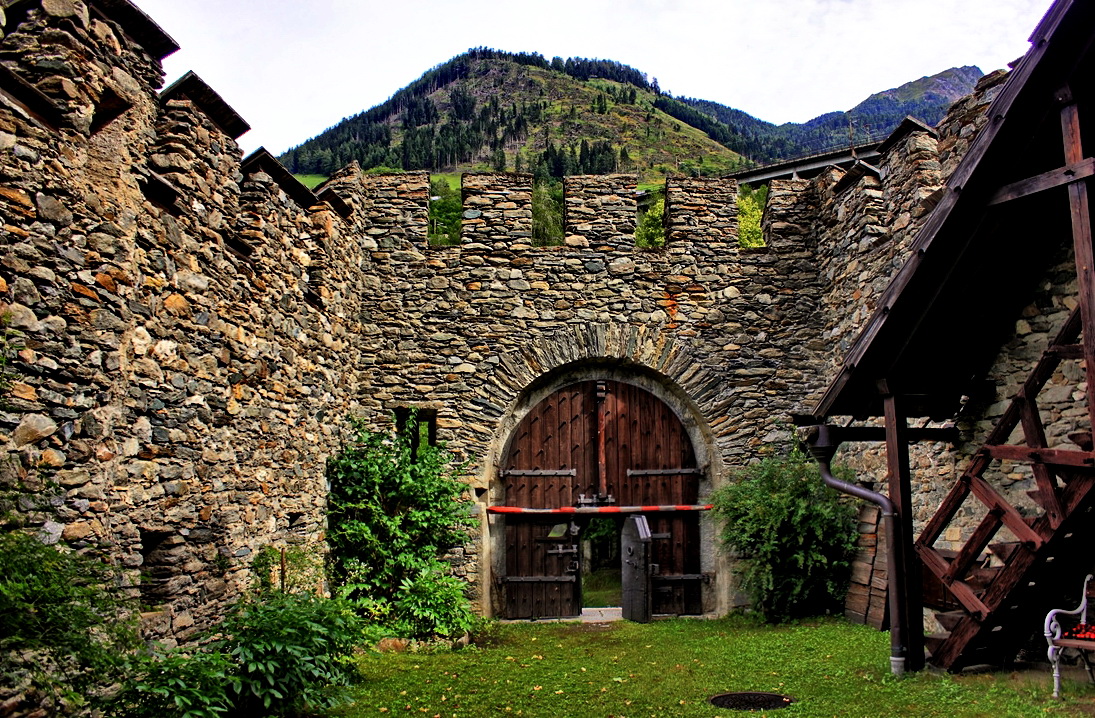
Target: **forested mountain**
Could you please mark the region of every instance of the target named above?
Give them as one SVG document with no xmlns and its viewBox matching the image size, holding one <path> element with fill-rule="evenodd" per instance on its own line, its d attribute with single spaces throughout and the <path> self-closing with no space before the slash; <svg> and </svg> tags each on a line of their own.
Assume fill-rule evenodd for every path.
<svg viewBox="0 0 1095 718">
<path fill-rule="evenodd" d="M 655 108 L 660 93 L 656 82 L 635 69 L 613 61 L 578 58 L 547 60 L 539 54 L 512 54 L 479 47 L 434 68 L 378 106 L 347 119 L 283 155 L 281 159 L 293 172 L 327 174 L 355 159 L 365 168 L 383 166 L 408 170 L 455 171 L 487 168 L 537 172 L 546 176 L 621 171 L 660 176 L 673 171 L 688 174 L 724 174 L 744 165 L 742 158 L 701 131 Z"/>
<path fill-rule="evenodd" d="M 934 126 L 942 119 L 948 107 L 956 100 L 970 93 L 983 74 L 978 67 L 967 66 L 951 69 L 904 84 L 899 87 L 874 94 L 847 112 L 829 112 L 803 123 L 789 123 L 778 125 L 762 121 L 739 110 L 710 101 L 690 98 L 679 98 L 679 102 L 714 118 L 724 125 L 734 139 L 728 145 L 753 160 L 764 163 L 847 145 L 851 134 L 856 144 L 884 139 L 906 115 L 910 115 Z"/>
<path fill-rule="evenodd" d="M 280 157 L 294 173 L 328 174 L 356 159 L 366 169 L 377 167 L 440 172 L 485 169 L 530 171 L 542 176 L 636 172 L 651 180 L 666 174 L 723 175 L 750 164 L 805 154 L 817 149 L 848 142 L 849 116 L 855 124 L 858 142 L 884 137 L 908 113 L 935 124 L 953 100 L 969 92 L 982 73 L 975 67 L 956 68 L 872 96 L 848 112 L 829 113 L 802 124 L 773 125 L 722 104 L 691 98 L 677 98 L 661 93 L 656 80 L 635 69 L 614 61 L 578 58 L 548 60 L 538 53 L 510 53 L 478 47 L 435 67 L 382 104 L 347 119 Z"/>
</svg>

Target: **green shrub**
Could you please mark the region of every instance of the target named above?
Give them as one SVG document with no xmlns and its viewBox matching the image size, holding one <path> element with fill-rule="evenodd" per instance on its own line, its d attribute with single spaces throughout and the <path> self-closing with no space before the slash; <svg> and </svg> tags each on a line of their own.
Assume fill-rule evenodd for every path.
<svg viewBox="0 0 1095 718">
<path fill-rule="evenodd" d="M 464 592 L 465 584 L 457 578 L 446 573 L 446 566 L 439 560 L 413 577 L 404 578 L 395 599 L 395 606 L 398 618 L 400 632 L 410 636 L 427 636 L 436 635 L 444 637 L 458 636 L 472 629 L 476 623 L 476 617 L 470 612 Z"/>
<path fill-rule="evenodd" d="M 230 676 L 235 665 L 225 654 L 215 650 L 198 650 L 191 652 L 179 650 L 145 656 L 133 669 L 137 677 L 130 680 L 111 706 L 108 715 L 130 718 L 164 718 L 171 715 L 180 718 L 217 718 L 228 713 L 232 706 L 229 689 Z"/>
<path fill-rule="evenodd" d="M 115 577 L 110 567 L 95 559 L 44 544 L 36 536 L 21 530 L 9 530 L 0 528 L 0 677 L 6 685 L 25 686 L 40 694 L 78 704 L 97 693 L 97 688 L 118 679 L 128 666 L 128 652 L 139 644 L 131 607 L 116 587 Z"/>
<path fill-rule="evenodd" d="M 217 645 L 236 664 L 230 678 L 232 704 L 237 715 L 260 715 L 263 711 L 273 715 L 297 715 L 308 709 L 333 706 L 344 697 L 338 688 L 350 685 L 355 672 L 350 659 L 353 649 L 361 640 L 360 622 L 350 605 L 343 600 L 322 598 L 311 594 L 291 594 L 274 592 L 260 601 L 241 603 L 218 628 L 226 637 Z"/>
<path fill-rule="evenodd" d="M 472 525 L 461 497 L 466 488 L 457 477 L 448 452 L 419 440 L 413 450 L 410 438 L 419 435 L 416 419 L 411 417 L 406 431 L 393 434 L 370 431 L 356 421 L 353 441 L 329 461 L 328 531 L 330 574 L 339 594 L 358 603 L 363 613 L 374 621 L 414 637 L 449 636 L 463 632 L 473 619 L 466 599 L 458 595 L 459 582 L 445 578 L 447 566 L 438 559 L 446 549 L 466 542 L 466 530 Z"/>
<path fill-rule="evenodd" d="M 298 716 L 337 705 L 347 698 L 344 688 L 350 684 L 355 674 L 351 658 L 353 648 L 362 641 L 362 625 L 350 604 L 305 593 L 295 594 L 270 591 L 257 600 L 238 603 L 215 631 L 214 640 L 190 651 L 176 651 L 148 657 L 114 704 L 112 714 L 129 718 L 161 718 L 168 715 L 190 718 L 213 718 L 219 714 L 238 716 Z"/>
<path fill-rule="evenodd" d="M 641 217 L 638 223 L 635 234 L 635 243 L 638 248 L 660 248 L 665 246 L 665 197 L 659 197 L 653 204 Z"/>
<path fill-rule="evenodd" d="M 857 537 L 854 505 L 823 484 L 816 464 L 796 447 L 789 455 L 764 459 L 739 471 L 713 495 L 714 514 L 724 522 L 721 537 L 725 545 L 737 551 L 743 561 L 742 582 L 757 607 L 770 622 L 779 622 L 802 616 L 819 614 L 838 607 L 847 589 L 851 557 Z"/>
<path fill-rule="evenodd" d="M 738 211 L 739 243 L 741 247 L 752 248 L 765 246 L 761 224 L 763 213 L 767 200 L 768 186 L 764 185 L 754 190 L 747 184 L 742 184 L 739 188 L 737 201 Z"/>
</svg>

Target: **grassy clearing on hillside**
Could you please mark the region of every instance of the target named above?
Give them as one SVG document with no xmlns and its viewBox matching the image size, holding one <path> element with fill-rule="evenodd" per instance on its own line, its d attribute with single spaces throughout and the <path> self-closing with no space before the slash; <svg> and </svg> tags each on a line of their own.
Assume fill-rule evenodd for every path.
<svg viewBox="0 0 1095 718">
<path fill-rule="evenodd" d="M 444 180 L 452 190 L 459 193 L 461 190 L 461 172 L 452 172 L 450 173 L 430 173 L 431 182 L 438 180 Z"/>
<path fill-rule="evenodd" d="M 329 178 L 325 175 L 317 174 L 297 174 L 293 176 L 307 187 L 313 189 L 323 183 Z"/>
<path fill-rule="evenodd" d="M 1030 716 L 1088 715 L 1095 706 L 1095 690 L 1077 683 L 1066 686 L 1064 702 L 1052 701 L 1050 671 L 954 676 L 926 672 L 897 679 L 888 673 L 888 635 L 838 619 L 823 619 L 778 627 L 762 625 L 751 617 L 735 616 L 717 621 L 670 620 L 644 625 L 622 622 L 607 624 L 545 623 L 495 625 L 484 647 L 451 652 L 368 655 L 359 659 L 364 681 L 356 690 L 357 704 L 338 714 L 349 718 L 395 714 L 463 717 L 503 715 L 566 717 L 728 716 L 745 714 L 712 707 L 706 701 L 713 694 L 732 691 L 766 691 L 790 695 L 796 702 L 773 716 L 830 716 L 874 718 L 884 716 L 1016 718 Z"/>
</svg>

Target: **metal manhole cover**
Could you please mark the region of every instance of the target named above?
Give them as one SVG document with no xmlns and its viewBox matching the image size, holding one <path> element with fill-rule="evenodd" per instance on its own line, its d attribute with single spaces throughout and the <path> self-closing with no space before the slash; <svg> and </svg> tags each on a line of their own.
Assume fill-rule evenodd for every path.
<svg viewBox="0 0 1095 718">
<path fill-rule="evenodd" d="M 734 710 L 774 710 L 789 706 L 794 700 L 790 697 L 785 695 L 763 692 L 730 692 L 712 696 L 708 702 L 719 708 Z"/>
</svg>

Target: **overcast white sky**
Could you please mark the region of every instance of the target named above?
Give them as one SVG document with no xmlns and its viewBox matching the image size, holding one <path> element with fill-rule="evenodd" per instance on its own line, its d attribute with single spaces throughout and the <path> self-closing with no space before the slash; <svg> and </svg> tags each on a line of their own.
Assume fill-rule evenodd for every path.
<svg viewBox="0 0 1095 718">
<path fill-rule="evenodd" d="M 606 58 L 623 62 L 657 78 L 663 90 L 720 102 L 771 122 L 804 121 L 826 112 L 849 109 L 872 93 L 958 65 L 977 65 L 987 74 L 1025 53 L 1029 36 L 1051 0 L 555 0 L 551 3 L 510 0 L 134 0 L 183 48 L 164 63 L 169 83 L 189 69 L 195 71 L 249 122 L 253 129 L 240 139 L 246 153 L 261 145 L 277 154 L 315 135 L 346 117 L 378 104 L 430 68 L 474 46 L 556 55 Z"/>
</svg>

